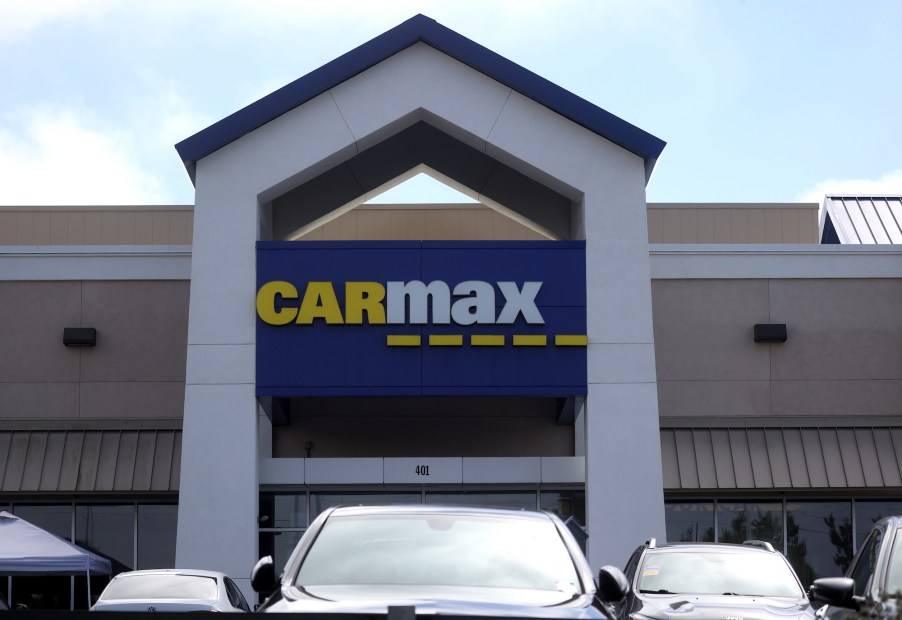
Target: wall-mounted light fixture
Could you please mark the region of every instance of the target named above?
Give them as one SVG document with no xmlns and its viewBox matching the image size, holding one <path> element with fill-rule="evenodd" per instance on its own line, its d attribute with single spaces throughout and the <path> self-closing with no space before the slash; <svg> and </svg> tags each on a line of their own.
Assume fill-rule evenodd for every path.
<svg viewBox="0 0 902 620">
<path fill-rule="evenodd" d="M 754 324 L 754 342 L 777 343 L 781 343 L 787 341 L 787 328 L 786 324 Z"/>
<path fill-rule="evenodd" d="M 68 347 L 92 347 L 96 346 L 96 328 L 65 327 L 63 337 L 63 344 Z"/>
</svg>

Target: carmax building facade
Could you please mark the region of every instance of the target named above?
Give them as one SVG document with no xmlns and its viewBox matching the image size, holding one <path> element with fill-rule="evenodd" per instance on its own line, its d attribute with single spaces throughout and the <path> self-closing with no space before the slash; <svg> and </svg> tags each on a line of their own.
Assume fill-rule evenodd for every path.
<svg viewBox="0 0 902 620">
<path fill-rule="evenodd" d="M 197 192 L 194 206 L 1 208 L 0 219 L 0 505 L 115 560 L 118 570 L 168 565 L 224 570 L 248 591 L 248 573 L 258 557 L 271 552 L 281 562 L 315 514 L 336 503 L 408 502 L 486 504 L 550 509 L 585 526 L 590 563 L 622 565 L 644 539 L 739 541 L 764 538 L 789 555 L 804 581 L 836 573 L 875 517 L 902 511 L 902 207 L 898 197 L 829 197 L 817 204 L 646 204 L 645 188 L 665 143 L 431 20 L 419 15 L 176 145 Z M 468 205 L 373 205 L 367 200 L 422 171 L 474 198 Z M 3 582 L 14 601 L 28 595 L 29 581 L 16 577 Z M 66 576 L 58 587 L 78 604 L 81 583 Z"/>
</svg>

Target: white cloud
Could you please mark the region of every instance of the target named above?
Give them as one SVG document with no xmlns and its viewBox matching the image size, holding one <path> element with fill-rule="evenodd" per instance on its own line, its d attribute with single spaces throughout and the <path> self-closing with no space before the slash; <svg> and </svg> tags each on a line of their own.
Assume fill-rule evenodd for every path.
<svg viewBox="0 0 902 620">
<path fill-rule="evenodd" d="M 888 172 L 876 179 L 831 179 L 822 181 L 797 195 L 796 202 L 811 202 L 823 204 L 825 195 L 848 195 L 852 196 L 883 195 L 902 195 L 902 168 Z"/>
<path fill-rule="evenodd" d="M 8 0 L 0 3 L 0 42 L 6 42 L 15 41 L 26 37 L 33 30 L 54 22 L 67 18 L 94 19 L 114 7 L 113 0 L 42 0 L 37 2 L 28 0 Z"/>
<path fill-rule="evenodd" d="M 157 204 L 167 202 L 158 183 L 138 165 L 132 146 L 134 139 L 129 132 L 94 126 L 71 110 L 63 108 L 45 108 L 31 111 L 19 125 L 22 129 L 15 133 L 7 129 L 0 129 L 0 205 L 54 205 Z"/>
</svg>

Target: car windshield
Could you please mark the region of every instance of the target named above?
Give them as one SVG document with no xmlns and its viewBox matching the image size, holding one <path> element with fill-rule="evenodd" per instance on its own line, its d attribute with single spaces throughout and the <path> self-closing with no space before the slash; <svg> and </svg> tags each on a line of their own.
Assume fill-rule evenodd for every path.
<svg viewBox="0 0 902 620">
<path fill-rule="evenodd" d="M 309 592 L 323 586 L 361 586 L 350 590 L 373 592 L 386 586 L 396 586 L 394 593 L 402 590 L 413 595 L 440 592 L 448 598 L 455 598 L 454 589 L 465 589 L 471 594 L 477 589 L 546 591 L 554 594 L 552 604 L 568 600 L 581 593 L 580 582 L 572 558 L 554 524 L 548 519 L 499 517 L 479 515 L 422 513 L 402 515 L 352 515 L 334 516 L 328 519 L 306 556 L 295 579 L 295 584 Z"/>
<path fill-rule="evenodd" d="M 102 594 L 101 599 L 105 601 L 118 600 L 204 600 L 211 601 L 217 599 L 217 586 L 215 578 L 204 576 L 169 574 L 148 574 L 144 575 L 122 575 L 111 581 Z"/>
<path fill-rule="evenodd" d="M 800 597 L 804 595 L 793 573 L 783 557 L 775 553 L 708 552 L 704 551 L 682 552 L 667 551 L 647 554 L 640 572 L 638 588 L 643 593 L 661 593 L 765 596 L 776 597 Z"/>
</svg>

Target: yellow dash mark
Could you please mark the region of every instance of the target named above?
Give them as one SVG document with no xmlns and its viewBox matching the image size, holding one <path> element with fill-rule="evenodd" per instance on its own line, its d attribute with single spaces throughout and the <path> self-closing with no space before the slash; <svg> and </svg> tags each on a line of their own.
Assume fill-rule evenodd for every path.
<svg viewBox="0 0 902 620">
<path fill-rule="evenodd" d="M 513 335 L 513 346 L 546 346 L 547 342 L 547 336 L 543 335 Z"/>
<path fill-rule="evenodd" d="M 406 346 L 417 347 L 421 345 L 421 335 L 387 335 L 387 346 Z"/>
<path fill-rule="evenodd" d="M 582 347 L 588 345 L 588 335 L 555 335 L 555 346 L 578 346 Z"/>
<path fill-rule="evenodd" d="M 460 335 L 429 335 L 429 346 L 462 346 L 463 342 L 463 337 Z"/>
<path fill-rule="evenodd" d="M 471 335 L 470 342 L 471 346 L 504 346 L 505 342 L 505 338 L 504 335 Z"/>
</svg>

